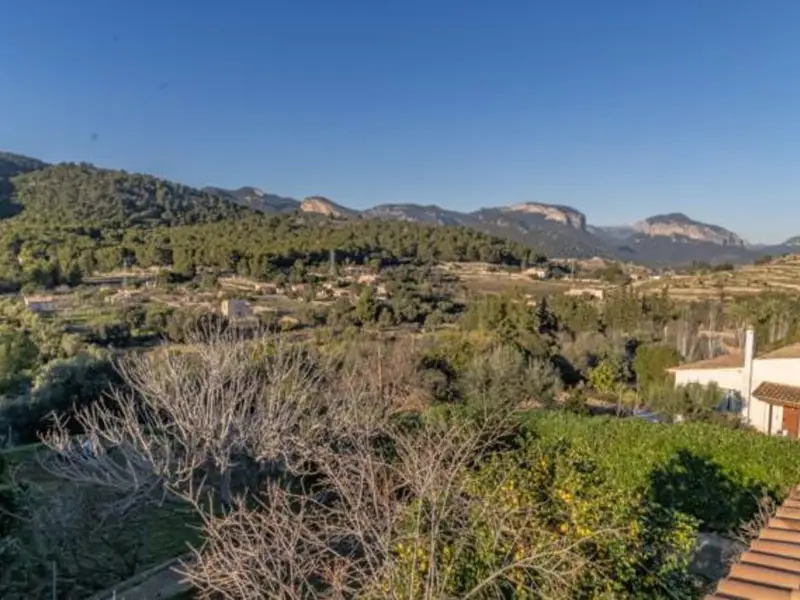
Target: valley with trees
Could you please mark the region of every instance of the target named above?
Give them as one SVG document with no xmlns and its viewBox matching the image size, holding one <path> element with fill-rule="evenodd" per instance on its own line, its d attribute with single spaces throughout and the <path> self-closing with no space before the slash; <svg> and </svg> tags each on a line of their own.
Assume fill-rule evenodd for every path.
<svg viewBox="0 0 800 600">
<path fill-rule="evenodd" d="M 277 195 L 268 211 L 249 192 L 238 195 L 85 164 L 52 164 L 2 152 L 0 175 L 0 598 L 109 598 L 126 582 L 174 558 L 183 598 L 383 599 L 700 598 L 712 588 L 716 577 L 693 566 L 698 535 L 736 537 L 758 518 L 764 502 L 781 502 L 800 479 L 800 448 L 794 440 L 759 433 L 719 407 L 723 392 L 713 386 L 674 387 L 669 368 L 737 350 L 749 325 L 764 351 L 800 341 L 800 311 L 793 256 L 759 258 L 737 246 L 727 251 L 751 264 L 644 266 L 612 256 L 551 256 L 547 234 L 509 236 L 497 225 L 445 218 L 410 220 L 309 212 Z M 645 408 L 658 422 L 638 417 Z"/>
</svg>

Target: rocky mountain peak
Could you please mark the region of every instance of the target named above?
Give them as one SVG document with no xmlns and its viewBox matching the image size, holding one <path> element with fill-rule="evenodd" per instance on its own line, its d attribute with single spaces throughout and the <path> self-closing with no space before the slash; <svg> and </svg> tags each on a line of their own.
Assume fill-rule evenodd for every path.
<svg viewBox="0 0 800 600">
<path fill-rule="evenodd" d="M 734 233 L 722 227 L 694 220 L 682 213 L 670 213 L 650 217 L 635 224 L 634 228 L 638 233 L 650 237 L 659 237 L 682 238 L 699 242 L 711 243 L 724 246 L 745 247 L 745 241 Z"/>
<path fill-rule="evenodd" d="M 258 188 L 252 187 L 241 187 L 232 193 L 240 198 L 253 201 L 258 200 L 264 199 L 267 195 L 264 191 Z"/>
<path fill-rule="evenodd" d="M 327 198 L 320 196 L 311 196 L 304 199 L 300 206 L 300 210 L 303 212 L 320 214 L 337 218 L 346 218 L 354 216 L 357 212 L 340 205 Z"/>
<path fill-rule="evenodd" d="M 558 205 L 554 205 L 532 202 L 526 202 L 501 208 L 505 212 L 512 212 L 542 215 L 545 219 L 567 225 L 583 231 L 586 227 L 586 218 L 584 214 L 574 208 Z"/>
<path fill-rule="evenodd" d="M 434 205 L 394 204 L 383 204 L 364 211 L 364 217 L 371 218 L 386 219 L 428 223 L 440 225 L 459 225 L 464 221 L 465 216 L 456 212 L 446 210 Z"/>
<path fill-rule="evenodd" d="M 259 188 L 253 187 L 242 187 L 236 191 L 243 194 L 248 194 L 260 198 L 266 195 L 264 191 Z"/>
</svg>

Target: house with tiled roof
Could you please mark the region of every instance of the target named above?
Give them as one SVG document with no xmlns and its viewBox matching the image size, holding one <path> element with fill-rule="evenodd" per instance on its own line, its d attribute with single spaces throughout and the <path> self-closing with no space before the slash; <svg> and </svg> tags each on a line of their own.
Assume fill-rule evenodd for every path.
<svg viewBox="0 0 800 600">
<path fill-rule="evenodd" d="M 680 365 L 669 370 L 674 376 L 676 386 L 696 383 L 704 385 L 715 384 L 723 390 L 729 398 L 736 398 L 735 409 L 740 412 L 743 420 L 764 433 L 784 435 L 794 438 L 800 437 L 800 344 L 794 344 L 773 351 L 757 354 L 754 331 L 751 327 L 746 333 L 743 350 L 706 360 Z"/>
</svg>

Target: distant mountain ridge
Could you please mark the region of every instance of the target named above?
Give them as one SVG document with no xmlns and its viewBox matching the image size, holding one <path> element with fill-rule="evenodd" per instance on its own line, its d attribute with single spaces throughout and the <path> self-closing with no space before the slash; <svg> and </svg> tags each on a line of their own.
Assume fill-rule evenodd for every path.
<svg viewBox="0 0 800 600">
<path fill-rule="evenodd" d="M 300 202 L 294 199 L 264 192 L 258 188 L 252 187 L 242 187 L 235 190 L 227 190 L 215 187 L 204 187 L 203 191 L 259 211 L 267 213 L 276 212 L 287 212 L 295 210 L 299 208 Z"/>
<path fill-rule="evenodd" d="M 800 247 L 800 236 L 795 236 L 790 238 L 783 242 L 784 247 L 785 246 L 792 247 L 797 248 L 795 247 Z"/>
<path fill-rule="evenodd" d="M 34 158 L 0 151 L 0 216 L 10 216 L 23 209 L 37 208 L 25 201 L 30 172 L 39 171 L 37 181 L 48 186 L 59 185 L 59 198 L 78 198 L 83 192 L 79 181 L 87 176 L 107 179 L 108 198 L 98 198 L 110 218 L 144 224 L 152 220 L 174 219 L 178 222 L 191 222 L 199 217 L 193 213 L 194 202 L 202 205 L 204 214 L 216 218 L 243 217 L 242 207 L 271 215 L 298 211 L 338 220 L 373 219 L 414 222 L 440 226 L 462 226 L 527 245 L 552 258 L 579 258 L 600 257 L 657 266 L 670 266 L 693 262 L 734 263 L 749 262 L 761 256 L 797 252 L 800 247 L 800 235 L 775 245 L 749 245 L 738 235 L 721 226 L 697 221 L 682 213 L 667 213 L 650 217 L 630 226 L 602 227 L 589 224 L 584 213 L 570 206 L 531 202 L 483 208 L 470 212 L 461 212 L 436 206 L 407 203 L 381 204 L 365 210 L 354 210 L 321 195 L 310 196 L 302 200 L 266 192 L 256 187 L 243 187 L 233 190 L 216 187 L 197 189 L 145 175 L 132 174 L 124 180 L 117 175 L 123 172 L 70 163 L 51 165 Z M 77 204 L 53 206 L 56 197 L 49 199 L 38 192 L 35 197 L 43 210 L 56 210 L 66 219 L 79 222 L 88 216 L 74 209 Z M 122 205 L 135 208 L 135 214 L 126 216 Z M 70 173 L 66 179 L 57 173 L 65 169 Z M 148 198 L 158 199 L 155 206 Z"/>
<path fill-rule="evenodd" d="M 559 258 L 586 258 L 595 256 L 657 266 L 671 266 L 694 262 L 725 263 L 749 262 L 760 256 L 782 254 L 794 251 L 800 246 L 800 236 L 781 244 L 750 247 L 742 237 L 724 227 L 695 220 L 682 213 L 667 213 L 650 217 L 630 226 L 600 227 L 589 225 L 584 213 L 572 207 L 538 202 L 527 202 L 504 206 L 482 208 L 472 212 L 464 213 L 436 206 L 407 203 L 380 204 L 362 211 L 347 208 L 324 197 L 313 197 L 298 203 L 298 210 L 325 214 L 339 218 L 372 218 L 424 223 L 436 225 L 459 225 L 533 246 L 549 256 Z"/>
</svg>

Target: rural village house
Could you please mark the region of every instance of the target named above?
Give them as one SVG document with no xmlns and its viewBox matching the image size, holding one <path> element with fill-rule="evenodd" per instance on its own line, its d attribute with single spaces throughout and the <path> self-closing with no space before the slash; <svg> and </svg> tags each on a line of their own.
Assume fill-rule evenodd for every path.
<svg viewBox="0 0 800 600">
<path fill-rule="evenodd" d="M 222 302 L 221 311 L 224 316 L 230 319 L 245 319 L 252 316 L 252 311 L 250 305 L 246 300 L 238 299 L 227 299 Z"/>
<path fill-rule="evenodd" d="M 764 433 L 786 435 L 792 438 L 800 438 L 800 343 L 756 356 L 755 332 L 751 328 L 746 331 L 744 350 L 706 360 L 682 365 L 669 370 L 674 374 L 676 386 L 694 383 L 705 385 L 714 383 L 724 390 L 729 401 L 736 400 L 733 410 L 739 410 L 744 421 Z"/>
<path fill-rule="evenodd" d="M 59 309 L 61 303 L 59 298 L 55 296 L 24 296 L 24 304 L 29 310 L 35 313 L 49 313 L 54 312 Z"/>
</svg>

